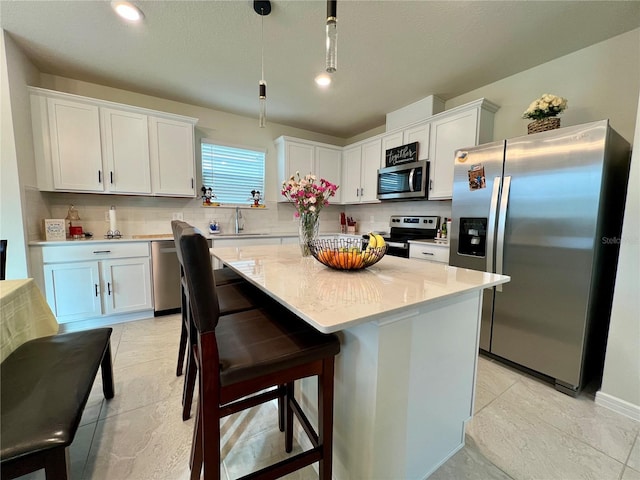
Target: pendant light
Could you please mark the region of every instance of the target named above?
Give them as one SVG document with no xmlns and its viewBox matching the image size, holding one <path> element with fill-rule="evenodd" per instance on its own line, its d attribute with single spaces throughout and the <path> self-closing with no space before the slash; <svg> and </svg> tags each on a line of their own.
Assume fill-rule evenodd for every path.
<svg viewBox="0 0 640 480">
<path fill-rule="evenodd" d="M 327 0 L 326 38 L 326 72 L 333 73 L 337 70 L 337 0 Z"/>
<path fill-rule="evenodd" d="M 271 11 L 271 5 L 270 1 L 262 1 L 254 0 L 253 5 L 254 11 L 260 15 L 261 15 L 261 69 L 261 79 L 259 82 L 259 127 L 263 129 L 266 125 L 266 82 L 264 79 L 264 16 L 268 15 Z"/>
</svg>

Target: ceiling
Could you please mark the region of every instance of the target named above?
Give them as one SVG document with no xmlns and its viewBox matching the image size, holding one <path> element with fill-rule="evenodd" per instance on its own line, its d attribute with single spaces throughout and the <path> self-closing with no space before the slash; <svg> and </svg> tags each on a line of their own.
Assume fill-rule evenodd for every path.
<svg viewBox="0 0 640 480">
<path fill-rule="evenodd" d="M 385 114 L 434 93 L 445 100 L 640 26 L 640 1 L 370 1 L 342 0 L 338 1 L 338 69 L 328 90 L 320 90 L 312 81 L 324 68 L 324 33 L 326 1 L 294 1 L 272 0 L 272 13 L 264 18 L 265 79 L 268 85 L 267 120 L 345 138 L 384 124 Z M 40 71 L 247 116 L 257 117 L 261 46 L 261 17 L 254 12 L 251 1 L 135 1 L 146 16 L 140 25 L 127 24 L 115 16 L 108 1 L 0 1 L 0 22 Z"/>
</svg>

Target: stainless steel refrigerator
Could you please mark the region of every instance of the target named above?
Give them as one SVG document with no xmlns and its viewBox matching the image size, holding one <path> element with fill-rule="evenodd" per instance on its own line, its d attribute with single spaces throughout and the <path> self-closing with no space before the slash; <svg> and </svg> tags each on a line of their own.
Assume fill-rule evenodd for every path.
<svg viewBox="0 0 640 480">
<path fill-rule="evenodd" d="M 484 291 L 480 346 L 482 350 L 553 379 L 558 390 L 574 395 L 591 379 L 601 375 L 611 308 L 630 161 L 630 145 L 604 120 L 482 145 L 456 151 L 450 239 L 450 265 L 510 275 L 512 282 Z"/>
</svg>

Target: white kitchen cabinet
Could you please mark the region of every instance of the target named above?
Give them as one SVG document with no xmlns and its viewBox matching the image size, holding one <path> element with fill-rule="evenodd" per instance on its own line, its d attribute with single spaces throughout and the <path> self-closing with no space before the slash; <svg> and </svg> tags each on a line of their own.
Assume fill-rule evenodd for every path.
<svg viewBox="0 0 640 480">
<path fill-rule="evenodd" d="M 99 111 L 97 106 L 70 100 L 55 98 L 47 98 L 47 105 L 50 146 L 51 169 L 53 180 L 53 185 L 57 190 L 99 192 L 104 191 L 104 175 L 102 163 Z"/>
<path fill-rule="evenodd" d="M 150 138 L 151 174 L 154 195 L 195 197 L 194 128 L 193 124 L 157 117 L 149 117 Z"/>
<path fill-rule="evenodd" d="M 149 242 L 121 242 L 116 240 L 111 242 L 97 242 L 78 244 L 31 247 L 32 267 L 41 269 L 42 275 L 35 273 L 34 278 L 43 283 L 46 299 L 59 323 L 63 323 L 113 315 L 126 315 L 130 318 L 141 318 L 152 314 L 153 309 L 150 264 Z"/>
<path fill-rule="evenodd" d="M 431 134 L 430 141 L 431 145 L 430 172 L 430 180 L 428 198 L 434 200 L 451 199 L 453 187 L 454 159 L 455 149 L 469 147 L 488 142 L 493 140 L 493 120 L 494 114 L 498 107 L 490 102 L 482 99 L 433 116 L 431 123 Z"/>
<path fill-rule="evenodd" d="M 386 150 L 415 142 L 418 142 L 418 160 L 429 160 L 430 122 L 422 122 L 406 128 L 382 135 L 382 143 L 383 167 L 386 166 L 385 158 Z"/>
<path fill-rule="evenodd" d="M 289 137 L 282 136 L 275 140 L 278 164 L 277 201 L 286 202 L 287 198 L 281 195 L 282 182 L 299 172 L 301 178 L 310 173 L 315 174 L 318 181 L 322 178 L 341 187 L 331 199 L 331 203 L 341 203 L 342 193 L 342 149 L 336 146 Z"/>
<path fill-rule="evenodd" d="M 316 173 L 318 180 L 324 179 L 340 186 L 342 179 L 342 150 L 339 148 L 331 148 L 320 146 L 314 146 L 314 154 Z M 334 197 L 331 197 L 330 202 L 336 204 L 341 203 L 342 195 L 341 188 L 338 188 Z"/>
<path fill-rule="evenodd" d="M 381 168 L 381 138 L 377 137 L 372 140 L 365 141 L 354 145 L 345 147 L 343 151 L 343 168 L 342 172 L 343 184 L 342 203 L 348 204 L 359 203 L 367 203 L 378 202 L 377 197 L 377 173 L 379 168 Z"/>
<path fill-rule="evenodd" d="M 55 191 L 195 197 L 194 125 L 198 121 L 192 118 L 28 86 L 31 97 L 31 114 L 38 189 L 45 191 Z"/>
<path fill-rule="evenodd" d="M 151 289 L 151 276 L 149 259 L 144 257 L 136 257 L 132 258 L 107 260 L 100 261 L 103 290 L 106 285 L 107 292 L 103 292 L 104 310 L 105 315 L 118 314 L 151 309 L 153 308 Z"/>
<path fill-rule="evenodd" d="M 109 108 L 100 108 L 103 137 L 106 190 L 112 193 L 133 194 L 151 194 L 148 119 L 147 115 Z"/>
<path fill-rule="evenodd" d="M 98 262 L 94 261 L 78 262 L 44 265 L 45 292 L 48 303 L 59 323 L 67 322 L 100 316 L 102 312 L 101 303 L 101 286 Z"/>
<path fill-rule="evenodd" d="M 435 243 L 409 242 L 409 257 L 417 259 L 449 264 L 449 243 Z"/>
</svg>

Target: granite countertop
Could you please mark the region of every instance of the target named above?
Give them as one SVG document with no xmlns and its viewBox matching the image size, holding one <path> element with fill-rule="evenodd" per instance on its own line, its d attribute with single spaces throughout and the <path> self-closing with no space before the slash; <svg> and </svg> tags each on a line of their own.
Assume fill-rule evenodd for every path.
<svg viewBox="0 0 640 480">
<path fill-rule="evenodd" d="M 173 240 L 173 235 L 169 233 L 167 234 L 145 234 L 125 236 L 118 239 L 97 238 L 73 239 L 69 239 L 65 241 L 30 241 L 28 245 L 69 245 L 91 243 L 129 242 L 146 242 L 162 240 Z M 293 237 L 297 236 L 297 233 L 270 233 L 266 234 L 258 233 L 244 233 L 242 234 L 225 234 L 203 235 L 209 239 L 215 239 L 258 238 L 270 238 Z"/>
<path fill-rule="evenodd" d="M 387 255 L 374 265 L 366 269 L 357 271 L 339 271 L 328 268 L 311 257 L 301 257 L 298 245 L 283 245 L 240 247 L 215 247 L 215 242 L 211 253 L 320 331 L 327 333 L 339 331 L 365 322 L 387 318 L 392 314 L 398 314 L 417 309 L 429 303 L 452 298 L 509 281 L 507 276 L 454 267 L 439 263 L 423 262 Z"/>
<path fill-rule="evenodd" d="M 173 240 L 173 235 L 170 233 L 160 233 L 158 234 L 140 234 L 124 236 L 118 239 L 109 239 L 96 237 L 80 239 L 69 239 L 65 241 L 43 241 L 45 240 L 30 241 L 28 245 L 35 246 L 72 245 L 76 244 L 95 243 L 126 242 L 145 242 L 161 240 Z M 256 233 L 249 232 L 238 234 L 231 233 L 209 234 L 203 235 L 208 239 L 232 239 L 247 238 L 251 239 L 270 238 L 297 237 L 299 233 L 286 232 L 264 233 L 254 232 Z M 328 232 L 321 232 L 319 236 L 336 236 L 340 235 L 361 237 L 361 234 L 344 234 Z"/>
</svg>

